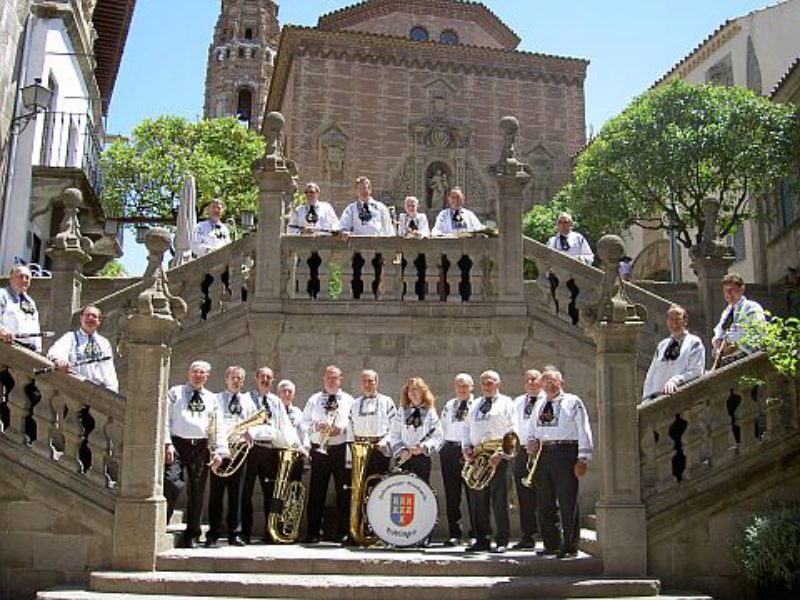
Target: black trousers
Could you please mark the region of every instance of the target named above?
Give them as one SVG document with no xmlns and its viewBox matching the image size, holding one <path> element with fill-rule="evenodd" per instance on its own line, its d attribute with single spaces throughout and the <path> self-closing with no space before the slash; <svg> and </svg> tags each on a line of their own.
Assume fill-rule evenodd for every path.
<svg viewBox="0 0 800 600">
<path fill-rule="evenodd" d="M 461 538 L 463 533 L 461 523 L 462 514 L 461 510 L 462 490 L 465 497 L 469 497 L 469 491 L 461 475 L 464 461 L 460 442 L 444 442 L 440 451 L 441 469 L 445 495 L 446 511 L 450 538 Z M 467 502 L 470 524 L 469 537 L 474 537 L 474 521 L 469 501 Z"/>
<path fill-rule="evenodd" d="M 219 539 L 223 514 L 223 503 L 226 490 L 228 495 L 227 532 L 228 538 L 231 539 L 241 534 L 241 498 L 245 479 L 244 474 L 245 468 L 241 467 L 235 474 L 228 477 L 218 477 L 211 472 L 208 509 L 209 521 L 209 529 L 206 538 L 215 540 Z"/>
<path fill-rule="evenodd" d="M 255 444 L 250 450 L 246 460 L 241 506 L 241 532 L 243 537 L 250 538 L 252 534 L 253 524 L 253 495 L 257 479 L 260 483 L 263 499 L 264 518 L 267 519 L 269 514 L 276 476 L 278 470 L 280 449 L 262 446 Z"/>
<path fill-rule="evenodd" d="M 431 458 L 423 454 L 414 455 L 401 466 L 402 471 L 415 474 L 427 483 L 429 483 L 432 463 Z"/>
<path fill-rule="evenodd" d="M 510 537 L 510 525 L 508 507 L 508 461 L 502 460 L 498 466 L 488 486 L 482 490 L 469 490 L 469 498 L 474 519 L 475 536 L 479 543 L 488 543 L 492 536 L 492 531 L 490 517 L 490 509 L 493 514 L 497 531 L 494 539 L 498 545 L 507 545 Z"/>
<path fill-rule="evenodd" d="M 524 447 L 519 449 L 514 459 L 513 469 L 514 481 L 519 504 L 521 539 L 524 541 L 532 541 L 534 535 L 537 531 L 537 499 L 536 486 L 530 487 L 523 486 L 522 481 L 527 476 L 527 465 L 529 456 Z"/>
<path fill-rule="evenodd" d="M 329 482 L 332 474 L 334 480 L 337 510 L 337 537 L 341 538 L 347 535 L 349 530 L 350 491 L 351 478 L 350 470 L 346 468 L 346 443 L 335 445 L 328 445 L 327 454 L 319 453 L 316 449 L 312 449 L 311 456 L 311 469 L 309 498 L 307 511 L 308 519 L 308 537 L 318 537 L 322 529 L 326 495 Z"/>
<path fill-rule="evenodd" d="M 188 439 L 172 436 L 172 442 L 176 451 L 175 461 L 165 469 L 165 489 L 170 488 L 169 494 L 164 493 L 168 501 L 168 516 L 171 516 L 182 485 L 185 481 L 187 493 L 186 513 L 185 518 L 186 528 L 183 537 L 185 541 L 197 538 L 201 533 L 201 522 L 205 489 L 208 476 L 208 464 L 209 456 L 206 439 Z"/>
<path fill-rule="evenodd" d="M 574 466 L 577 460 L 578 444 L 573 445 L 545 446 L 540 457 L 535 476 L 535 485 L 537 492 L 537 511 L 540 530 L 546 550 L 572 552 L 577 551 L 580 533 L 579 520 L 578 493 L 579 485 L 574 473 Z M 562 531 L 559 530 L 558 523 L 559 515 L 561 520 Z"/>
</svg>

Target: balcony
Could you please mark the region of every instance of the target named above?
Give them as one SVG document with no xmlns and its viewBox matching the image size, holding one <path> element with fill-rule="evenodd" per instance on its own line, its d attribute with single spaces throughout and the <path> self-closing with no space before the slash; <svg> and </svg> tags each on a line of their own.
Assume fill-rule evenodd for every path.
<svg viewBox="0 0 800 600">
<path fill-rule="evenodd" d="M 44 122 L 41 132 L 39 159 L 35 166 L 49 168 L 80 169 L 85 176 L 90 189 L 96 200 L 101 197 L 103 186 L 103 173 L 100 163 L 102 147 L 98 133 L 89 114 L 58 112 L 49 112 L 44 115 Z"/>
</svg>

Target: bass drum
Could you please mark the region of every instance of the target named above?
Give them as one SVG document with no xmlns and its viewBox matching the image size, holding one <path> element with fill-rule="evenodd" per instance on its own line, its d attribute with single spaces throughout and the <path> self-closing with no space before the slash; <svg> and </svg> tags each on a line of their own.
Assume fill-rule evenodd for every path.
<svg viewBox="0 0 800 600">
<path fill-rule="evenodd" d="M 437 520 L 438 509 L 435 494 L 431 487 L 416 475 L 408 473 L 396 473 L 384 477 L 372 490 L 367 503 L 367 516 L 370 526 L 377 537 L 389 545 L 400 547 L 412 546 L 426 539 L 434 528 Z"/>
</svg>

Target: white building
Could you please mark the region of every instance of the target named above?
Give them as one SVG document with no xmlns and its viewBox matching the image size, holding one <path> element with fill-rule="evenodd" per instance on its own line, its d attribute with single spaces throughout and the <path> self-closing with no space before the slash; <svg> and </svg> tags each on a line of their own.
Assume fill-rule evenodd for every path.
<svg viewBox="0 0 800 600">
<path fill-rule="evenodd" d="M 51 236 L 58 231 L 61 214 L 58 198 L 65 187 L 76 187 L 83 192 L 85 206 L 80 214 L 83 233 L 96 240 L 95 260 L 90 269 L 103 263 L 120 251 L 112 234 L 104 236 L 104 216 L 99 204 L 103 180 L 99 160 L 102 143 L 102 119 L 107 110 L 132 14 L 136 0 L 7 0 L 0 9 L 0 58 L 4 85 L 0 90 L 0 146 L 3 152 L 0 173 L 0 267 L 5 274 L 17 257 L 42 264 L 46 263 L 45 249 Z M 37 83 L 48 90 L 39 106 L 26 105 L 24 90 Z"/>
</svg>

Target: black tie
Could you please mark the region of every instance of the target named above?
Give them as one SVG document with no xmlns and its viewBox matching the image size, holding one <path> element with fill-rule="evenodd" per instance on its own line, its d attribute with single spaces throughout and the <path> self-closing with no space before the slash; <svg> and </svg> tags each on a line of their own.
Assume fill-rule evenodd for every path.
<svg viewBox="0 0 800 600">
<path fill-rule="evenodd" d="M 334 394 L 329 394 L 324 408 L 326 412 L 330 412 L 338 409 L 338 405 L 337 396 Z"/>
<path fill-rule="evenodd" d="M 99 357 L 99 347 L 92 335 L 90 335 L 84 348 L 84 354 L 87 359 L 91 359 Z"/>
<path fill-rule="evenodd" d="M 524 411 L 524 415 L 526 419 L 530 417 L 536 400 L 536 398 L 532 396 L 528 396 L 526 405 Z"/>
<path fill-rule="evenodd" d="M 735 310 L 734 307 L 731 307 L 725 319 L 722 324 L 722 330 L 726 332 L 730 329 L 734 321 L 734 314 Z"/>
<path fill-rule="evenodd" d="M 461 400 L 455 413 L 455 421 L 464 421 L 466 417 L 468 409 L 468 400 Z"/>
<path fill-rule="evenodd" d="M 570 249 L 570 245 L 566 236 L 562 234 L 559 234 L 559 241 L 560 247 L 562 251 L 566 251 Z"/>
<path fill-rule="evenodd" d="M 201 394 L 199 390 L 193 390 L 191 398 L 188 405 L 189 409 L 192 413 L 201 413 L 205 411 L 205 405 Z"/>
<path fill-rule="evenodd" d="M 234 393 L 231 397 L 229 401 L 228 408 L 229 412 L 233 415 L 241 415 L 242 411 L 241 404 L 238 395 L 238 393 Z"/>
<path fill-rule="evenodd" d="M 679 357 L 680 353 L 681 341 L 674 338 L 671 338 L 670 342 L 665 350 L 663 359 L 667 361 L 675 360 Z"/>
<path fill-rule="evenodd" d="M 369 207 L 368 202 L 364 202 L 358 210 L 358 215 L 363 225 L 364 224 L 372 219 L 372 214 Z"/>
<path fill-rule="evenodd" d="M 412 218 L 409 222 L 408 227 L 409 230 L 413 231 L 417 231 L 418 227 L 415 219 Z"/>
<path fill-rule="evenodd" d="M 262 398 L 262 403 L 263 409 L 265 412 L 265 422 L 269 420 L 272 416 L 271 410 L 268 401 L 267 395 L 263 395 Z"/>
<path fill-rule="evenodd" d="M 545 424 L 551 423 L 554 419 L 554 409 L 552 400 L 548 399 L 545 404 L 541 412 L 539 417 L 540 423 Z"/>
<path fill-rule="evenodd" d="M 309 223 L 314 224 L 318 222 L 318 217 L 316 211 L 316 205 L 309 205 L 308 212 L 306 216 L 306 221 Z"/>
<path fill-rule="evenodd" d="M 485 397 L 483 402 L 479 410 L 484 415 L 488 414 L 492 408 L 493 398 L 489 397 Z"/>
<path fill-rule="evenodd" d="M 461 228 L 464 226 L 463 217 L 460 210 L 456 210 L 452 215 L 452 221 L 455 228 Z"/>
<path fill-rule="evenodd" d="M 422 424 L 421 408 L 416 407 L 406 421 L 406 424 L 415 428 L 419 428 Z"/>
</svg>

